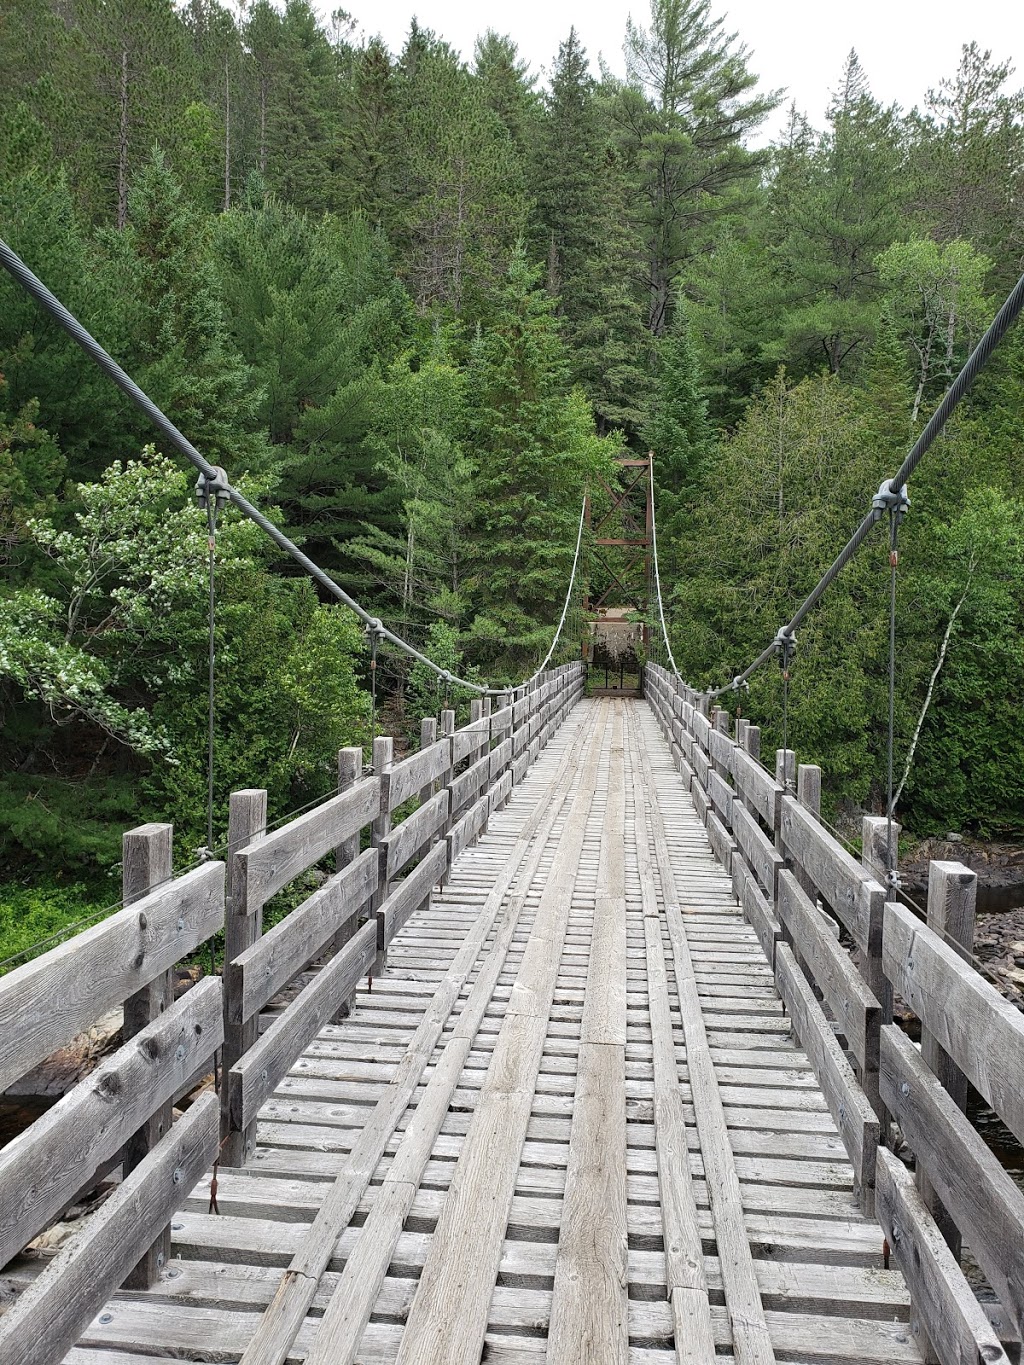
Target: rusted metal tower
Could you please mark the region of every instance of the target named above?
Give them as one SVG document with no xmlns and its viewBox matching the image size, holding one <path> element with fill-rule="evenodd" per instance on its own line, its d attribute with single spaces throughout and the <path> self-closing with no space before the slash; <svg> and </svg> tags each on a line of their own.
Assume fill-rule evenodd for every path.
<svg viewBox="0 0 1024 1365">
<path fill-rule="evenodd" d="M 620 476 L 613 482 L 598 479 L 594 494 L 588 498 L 585 516 L 593 548 L 593 561 L 585 604 L 585 615 L 595 623 L 590 662 L 608 668 L 610 659 L 601 657 L 602 653 L 612 656 L 616 668 L 621 669 L 623 656 L 631 657 L 630 673 L 636 670 L 635 645 L 640 642 L 647 651 L 649 631 L 646 623 L 639 625 L 630 617 L 646 615 L 651 589 L 652 553 L 651 456 L 624 455 L 615 460 Z M 587 660 L 587 642 L 585 638 L 583 659 Z"/>
</svg>

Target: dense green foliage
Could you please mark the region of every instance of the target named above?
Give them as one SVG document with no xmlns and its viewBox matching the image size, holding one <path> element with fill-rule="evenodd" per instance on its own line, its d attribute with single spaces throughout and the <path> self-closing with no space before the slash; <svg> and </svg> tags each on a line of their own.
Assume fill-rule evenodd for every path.
<svg viewBox="0 0 1024 1365">
<path fill-rule="evenodd" d="M 760 88 L 745 51 L 704 0 L 652 0 L 649 23 L 627 25 L 625 81 L 594 71 L 574 31 L 561 44 L 543 88 L 505 36 L 484 33 L 470 64 L 414 21 L 401 53 L 355 37 L 343 12 L 325 27 L 306 0 L 229 9 L 215 0 L 7 0 L 0 11 L 0 232 L 214 462 L 223 464 L 347 587 L 444 666 L 507 682 L 537 667 L 561 610 L 583 489 L 622 452 L 654 451 L 666 597 L 676 658 L 696 684 L 724 682 L 771 638 L 890 474 L 1021 268 L 1024 251 L 1024 98 L 1012 92 L 1010 70 L 971 45 L 921 109 L 882 108 L 852 53 L 820 130 L 794 109 L 776 145 L 758 146 L 756 129 L 780 98 Z M 174 818 L 182 859 L 205 840 L 207 528 L 183 470 L 151 447 L 146 425 L 21 292 L 0 279 L 0 715 L 0 849 L 9 866 L 113 867 L 120 827 L 146 818 Z M 1024 338 L 1016 333 L 915 479 L 900 568 L 897 775 L 910 828 L 1024 832 L 1024 736 L 1015 713 L 1024 688 L 1021 433 Z M 366 647 L 353 619 L 294 577 L 258 533 L 224 511 L 216 538 L 216 837 L 231 786 L 267 785 L 276 815 L 331 788 L 336 748 L 368 740 L 370 708 Z M 877 806 L 884 774 L 887 548 L 879 533 L 801 631 L 787 733 L 803 759 L 823 763 L 830 799 Z M 387 723 L 408 737 L 445 699 L 434 677 L 384 652 L 376 676 Z M 781 742 L 779 675 L 774 665 L 757 677 L 744 706 Z"/>
</svg>

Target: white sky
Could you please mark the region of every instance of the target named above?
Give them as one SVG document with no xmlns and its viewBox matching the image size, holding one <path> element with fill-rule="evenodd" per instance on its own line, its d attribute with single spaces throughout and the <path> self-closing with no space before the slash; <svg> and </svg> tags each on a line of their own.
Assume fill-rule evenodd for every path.
<svg viewBox="0 0 1024 1365">
<path fill-rule="evenodd" d="M 835 6 L 822 0 L 712 0 L 712 14 L 726 13 L 728 26 L 752 52 L 750 64 L 767 89 L 783 87 L 817 127 L 822 123 L 830 89 L 835 88 L 845 56 L 854 46 L 869 77 L 873 94 L 884 103 L 896 101 L 908 109 L 923 102 L 925 91 L 955 72 L 962 43 L 976 41 L 999 61 L 1009 59 L 1019 69 L 1009 85 L 1013 89 L 1024 87 L 1024 7 L 1019 0 L 988 0 L 966 5 L 948 0 L 855 0 Z M 549 68 L 571 26 L 576 25 L 596 75 L 598 53 L 616 74 L 624 74 L 622 48 L 627 14 L 646 26 L 649 14 L 647 0 L 619 0 L 596 7 L 563 0 L 519 0 L 512 4 L 480 0 L 340 0 L 367 37 L 379 33 L 394 52 L 401 48 L 412 15 L 471 59 L 475 37 L 489 27 L 511 36 L 536 72 Z M 773 119 L 769 132 L 774 132 L 781 122 L 781 113 Z M 324 12 L 334 7 L 325 0 L 318 0 Z"/>
</svg>

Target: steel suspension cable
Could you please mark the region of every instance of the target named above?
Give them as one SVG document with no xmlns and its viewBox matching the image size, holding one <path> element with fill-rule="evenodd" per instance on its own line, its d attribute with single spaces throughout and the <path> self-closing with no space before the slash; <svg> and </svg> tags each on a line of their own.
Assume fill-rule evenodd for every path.
<svg viewBox="0 0 1024 1365">
<path fill-rule="evenodd" d="M 72 339 L 150 421 L 170 445 L 193 464 L 207 480 L 211 490 L 222 491 L 235 507 L 255 524 L 329 594 L 353 611 L 362 623 L 410 657 L 426 666 L 445 680 L 483 695 L 497 695 L 532 683 L 544 669 L 554 647 L 540 668 L 520 683 L 499 687 L 483 685 L 457 676 L 441 667 L 384 625 L 382 621 L 367 611 L 236 488 L 196 448 L 87 330 L 36 276 L 7 243 L 0 239 L 0 264 L 11 276 Z"/>
<path fill-rule="evenodd" d="M 654 453 L 649 452 L 650 463 L 649 467 L 650 489 L 652 547 L 652 552 L 655 588 L 662 636 L 667 656 L 673 672 L 678 680 L 685 683 L 676 664 L 669 639 L 664 612 L 660 576 L 658 553 L 654 474 Z"/>
<path fill-rule="evenodd" d="M 853 557 L 876 523 L 894 506 L 905 503 L 904 489 L 908 479 L 943 429 L 956 408 L 968 392 L 1003 337 L 1024 308 L 1024 276 L 1022 276 L 945 395 L 894 477 L 883 483 L 873 498 L 871 508 L 839 554 L 798 608 L 788 623 L 780 628 L 772 642 L 731 682 L 706 694 L 713 699 L 739 687 L 781 648 L 786 640 L 795 641 L 795 632 L 837 576 Z"/>
</svg>

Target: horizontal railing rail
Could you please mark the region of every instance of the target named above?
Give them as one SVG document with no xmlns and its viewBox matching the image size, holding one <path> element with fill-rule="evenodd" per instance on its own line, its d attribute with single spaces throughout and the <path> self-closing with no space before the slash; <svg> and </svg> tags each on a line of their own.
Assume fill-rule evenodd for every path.
<svg viewBox="0 0 1024 1365">
<path fill-rule="evenodd" d="M 965 1114 L 969 1083 L 1018 1138 L 1024 1142 L 1024 1014 L 1006 1001 L 963 955 L 973 942 L 975 875 L 958 863 L 931 863 L 926 922 L 905 905 L 889 901 L 875 874 L 879 819 L 864 817 L 864 859 L 859 863 L 819 821 L 821 770 L 797 763 L 791 750 L 777 750 L 775 776 L 760 763 L 760 730 L 740 719 L 732 736 L 727 712 L 703 713 L 708 703 L 655 663 L 645 669 L 645 693 L 719 859 L 732 877 L 734 892 L 774 971 L 777 987 L 847 1148 L 865 1213 L 874 1213 L 912 1294 L 912 1327 L 926 1357 L 948 1365 L 1007 1360 L 993 1316 L 1007 1339 L 1019 1341 L 1024 1322 L 1024 1196 Z M 981 1304 L 960 1268 L 962 1238 L 999 1299 L 998 1314 Z M 896 994 L 922 1021 L 920 1050 L 892 1020 Z M 913 1171 L 894 1152 L 912 1153 Z"/>
</svg>

